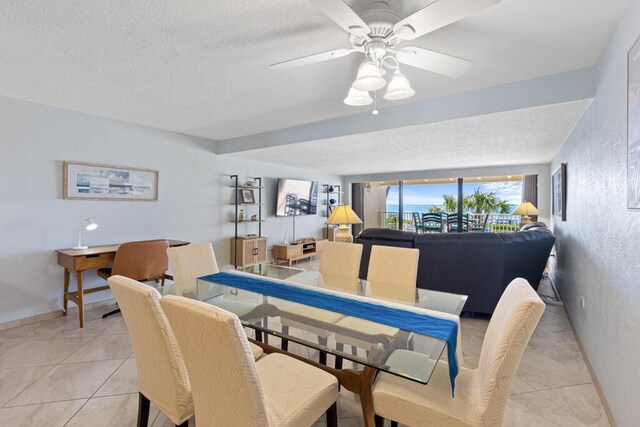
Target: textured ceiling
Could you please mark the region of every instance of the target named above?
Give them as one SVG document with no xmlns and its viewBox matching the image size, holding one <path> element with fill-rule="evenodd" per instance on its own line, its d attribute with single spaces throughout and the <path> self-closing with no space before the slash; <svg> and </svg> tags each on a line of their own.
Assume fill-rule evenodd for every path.
<svg viewBox="0 0 640 427">
<path fill-rule="evenodd" d="M 298 69 L 271 71 L 266 68 L 270 63 L 347 46 L 347 34 L 305 0 L 255 0 L 251 1 L 209 0 L 101 1 L 1 0 L 0 5 L 0 94 L 83 112 L 214 139 L 226 139 L 308 123 L 363 111 L 341 103 L 355 73 L 359 59 L 356 55 Z M 418 93 L 410 101 L 470 90 L 590 66 L 596 62 L 627 0 L 503 0 L 501 4 L 416 40 L 413 44 L 475 61 L 475 68 L 461 79 L 450 79 L 406 67 L 405 72 Z M 390 1 L 404 17 L 433 0 Z M 371 0 L 348 1 L 358 10 Z"/>
<path fill-rule="evenodd" d="M 336 174 L 345 175 L 490 166 L 542 163 L 549 163 L 591 101 L 583 100 L 453 120 L 425 125 L 414 126 L 274 147 L 230 154 L 234 157 L 298 167 Z"/>
</svg>

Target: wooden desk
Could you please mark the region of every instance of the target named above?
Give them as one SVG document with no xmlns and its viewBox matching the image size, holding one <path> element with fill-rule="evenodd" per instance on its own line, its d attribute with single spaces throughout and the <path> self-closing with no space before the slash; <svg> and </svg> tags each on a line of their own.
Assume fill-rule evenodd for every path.
<svg viewBox="0 0 640 427">
<path fill-rule="evenodd" d="M 83 271 L 107 267 L 114 258 L 117 250 L 120 244 L 90 247 L 84 250 L 64 249 L 56 250 L 58 263 L 60 266 L 64 267 L 64 284 L 63 313 L 66 317 L 68 302 L 70 300 L 78 306 L 80 327 L 84 327 L 84 306 L 83 295 L 109 289 L 109 285 L 86 289 L 83 288 Z M 77 280 L 77 290 L 69 293 L 70 272 L 75 272 Z M 169 246 L 172 247 L 188 245 L 190 242 L 168 239 Z"/>
</svg>

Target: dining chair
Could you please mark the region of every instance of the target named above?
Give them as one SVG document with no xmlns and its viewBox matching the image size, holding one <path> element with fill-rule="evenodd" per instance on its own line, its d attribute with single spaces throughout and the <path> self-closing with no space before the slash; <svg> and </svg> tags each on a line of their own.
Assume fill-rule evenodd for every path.
<svg viewBox="0 0 640 427">
<path fill-rule="evenodd" d="M 448 364 L 443 361 L 439 361 L 428 383 L 424 385 L 384 373 L 379 376 L 373 391 L 374 409 L 377 415 L 376 422 L 381 425 L 383 418 L 413 426 L 501 426 L 512 381 L 526 347 L 545 308 L 545 304 L 525 279 L 517 278 L 510 283 L 501 297 L 487 329 L 481 351 L 478 369 L 461 368 L 456 380 L 455 398 L 452 397 Z M 389 357 L 397 362 L 396 369 L 423 363 L 426 356 L 401 350 L 402 357 Z"/>
<path fill-rule="evenodd" d="M 213 247 L 211 243 L 192 244 L 178 247 L 171 247 L 166 250 L 175 283 L 184 283 L 195 280 L 200 277 L 220 272 L 218 266 Z M 256 304 L 242 301 L 232 300 L 225 300 L 223 295 L 218 297 L 220 300 L 219 305 L 241 316 L 248 315 L 256 308 Z M 251 344 L 255 358 L 260 357 L 263 352 L 261 348 Z M 261 341 L 261 334 L 257 334 L 257 338 Z"/>
<path fill-rule="evenodd" d="M 416 301 L 416 288 L 419 254 L 419 249 L 372 245 L 368 268 L 367 281 L 371 282 L 371 291 L 378 289 L 384 298 L 396 299 L 411 303 Z M 398 333 L 400 329 L 349 316 L 336 322 L 337 326 L 345 329 L 354 331 L 361 335 L 366 334 L 372 336 L 384 335 L 391 337 Z M 343 351 L 345 344 L 351 345 L 353 355 L 357 355 L 357 348 L 367 349 L 375 343 L 363 337 L 356 337 L 341 333 L 336 333 L 335 337 L 338 351 Z M 342 357 L 338 356 L 336 360 L 336 368 L 342 368 Z M 402 288 L 406 292 L 393 292 L 394 287 Z"/>
<path fill-rule="evenodd" d="M 355 291 L 354 287 L 359 285 L 358 279 L 363 248 L 361 244 L 328 241 L 325 245 L 320 257 L 319 272 L 324 275 L 323 284 L 329 287 L 336 288 L 347 286 L 351 291 Z M 283 334 L 289 335 L 289 328 L 293 327 L 317 335 L 319 345 L 327 346 L 328 338 L 333 333 L 317 325 L 318 322 L 333 324 L 345 316 L 343 314 L 299 304 L 291 304 L 284 309 L 281 318 L 282 330 Z M 320 350 L 319 355 L 319 363 L 326 364 L 327 353 Z M 288 350 L 288 340 L 282 339 L 281 349 Z M 287 314 L 293 315 L 295 319 L 287 318 Z M 310 321 L 304 321 L 306 317 Z"/>
<path fill-rule="evenodd" d="M 173 276 L 175 282 L 184 282 L 196 279 L 203 276 L 219 272 L 218 266 L 213 248 L 210 242 L 205 243 L 193 244 L 176 247 L 171 247 L 166 250 Z"/>
<path fill-rule="evenodd" d="M 279 353 L 270 354 L 257 361 L 253 359 L 246 334 L 237 316 L 220 308 L 205 303 L 176 296 L 165 296 L 160 302 L 174 331 L 182 352 L 192 388 L 198 427 L 241 426 L 272 427 L 296 427 L 311 426 L 326 412 L 328 426 L 337 426 L 336 401 L 338 397 L 338 383 L 335 377 L 324 371 L 298 360 Z"/>
<path fill-rule="evenodd" d="M 160 408 L 176 426 L 187 427 L 189 418 L 194 415 L 194 409 L 191 388 L 183 359 L 173 332 L 160 305 L 161 296 L 157 290 L 132 279 L 116 275 L 108 278 L 108 283 L 119 304 L 131 339 L 135 354 L 139 399 L 137 426 L 144 427 L 148 425 L 150 401 Z"/>
<path fill-rule="evenodd" d="M 149 240 L 124 243 L 120 245 L 116 251 L 112 267 L 108 268 L 101 268 L 97 270 L 97 275 L 106 280 L 113 276 L 117 275 L 127 277 L 134 280 L 142 282 L 154 280 L 160 280 L 164 287 L 166 272 L 168 268 L 168 261 L 166 253 L 169 244 L 167 240 Z M 107 313 L 103 314 L 102 319 L 120 312 L 120 307 Z"/>
</svg>

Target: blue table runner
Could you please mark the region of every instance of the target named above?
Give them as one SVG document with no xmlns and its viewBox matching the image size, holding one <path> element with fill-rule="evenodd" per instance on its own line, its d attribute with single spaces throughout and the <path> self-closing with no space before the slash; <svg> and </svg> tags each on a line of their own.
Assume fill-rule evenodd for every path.
<svg viewBox="0 0 640 427">
<path fill-rule="evenodd" d="M 456 352 L 458 329 L 458 324 L 454 321 L 412 311 L 395 308 L 388 306 L 314 290 L 310 288 L 304 288 L 296 284 L 289 285 L 285 283 L 267 279 L 257 276 L 226 272 L 221 272 L 199 278 L 203 280 L 232 287 L 335 312 L 355 317 L 444 340 L 447 342 L 449 373 L 453 396 L 455 385 L 455 379 L 459 371 L 457 361 Z"/>
</svg>

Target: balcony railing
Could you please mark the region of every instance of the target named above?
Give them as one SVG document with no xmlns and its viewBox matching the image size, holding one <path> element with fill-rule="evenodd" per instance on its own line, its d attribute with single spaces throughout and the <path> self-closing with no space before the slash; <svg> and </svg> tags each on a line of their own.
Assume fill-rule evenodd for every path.
<svg viewBox="0 0 640 427">
<path fill-rule="evenodd" d="M 519 224 L 521 221 L 521 215 L 499 214 L 491 213 L 488 218 L 487 225 L 489 232 L 498 233 L 514 232 L 519 230 Z M 400 220 L 398 212 L 379 212 L 379 222 L 383 228 L 396 229 L 400 229 Z M 471 231 L 484 231 L 482 228 L 485 218 L 485 214 L 469 213 L 468 214 Z M 413 213 L 403 213 L 402 221 L 404 230 L 409 231 L 415 231 L 415 226 L 413 218 Z"/>
</svg>

